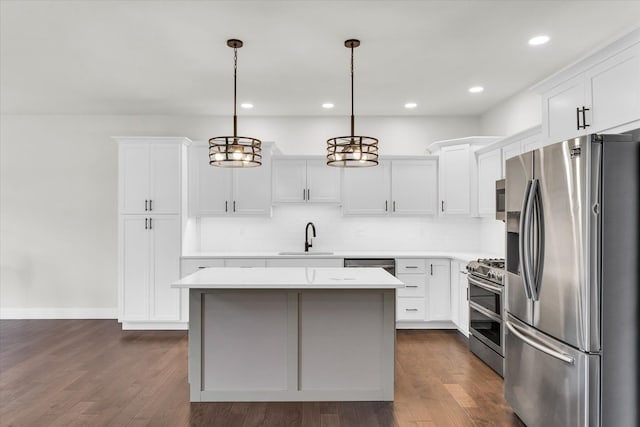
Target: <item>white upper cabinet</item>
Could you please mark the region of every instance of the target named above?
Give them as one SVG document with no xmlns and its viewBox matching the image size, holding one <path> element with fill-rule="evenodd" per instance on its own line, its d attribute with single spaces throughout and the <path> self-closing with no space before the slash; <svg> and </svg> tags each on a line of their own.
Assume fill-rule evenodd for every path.
<svg viewBox="0 0 640 427">
<path fill-rule="evenodd" d="M 351 215 L 434 215 L 436 211 L 437 175 L 437 161 L 434 157 L 428 158 L 423 157 L 414 159 L 398 158 L 391 160 L 381 160 L 379 166 L 360 168 L 344 168 L 343 173 L 343 214 Z"/>
<path fill-rule="evenodd" d="M 384 215 L 389 213 L 391 197 L 391 162 L 383 160 L 377 166 L 357 168 L 346 168 L 343 170 L 342 193 L 342 199 L 343 213 L 346 215 Z"/>
<path fill-rule="evenodd" d="M 589 108 L 590 104 L 587 100 L 586 82 L 584 76 L 581 75 L 567 81 L 554 88 L 544 95 L 543 100 L 543 117 L 546 119 L 545 136 L 548 140 L 557 141 L 580 135 L 584 135 L 587 131 L 581 127 L 583 120 L 582 112 L 578 110 L 585 108 Z"/>
<path fill-rule="evenodd" d="M 635 121 L 640 119 L 640 42 L 634 46 L 590 69 L 587 73 L 588 86 L 591 90 L 591 100 L 593 107 L 591 118 L 591 128 L 599 130 L 604 130 Z"/>
<path fill-rule="evenodd" d="M 198 143 L 189 146 L 189 216 L 194 217 L 225 215 L 271 215 L 271 143 L 263 143 L 262 156 L 262 165 L 258 167 L 246 168 L 225 168 L 210 166 L 209 161 L 209 152 L 207 144 Z"/>
<path fill-rule="evenodd" d="M 495 216 L 495 197 L 496 181 L 502 178 L 502 165 L 501 152 L 500 149 L 477 155 L 478 179 L 478 214 L 481 216 Z"/>
<path fill-rule="evenodd" d="M 543 143 L 551 143 L 586 134 L 606 131 L 619 132 L 640 127 L 640 30 L 636 30 L 617 41 L 540 83 L 534 89 L 542 95 L 542 115 Z"/>
<path fill-rule="evenodd" d="M 470 162 L 471 148 L 469 144 L 461 144 L 443 147 L 440 153 L 440 210 L 442 215 L 468 215 L 471 213 L 470 206 Z"/>
<path fill-rule="evenodd" d="M 182 175 L 182 163 L 186 144 L 188 140 L 181 138 L 115 138 L 119 144 L 119 194 L 120 214 L 180 214 L 183 182 Z"/>
<path fill-rule="evenodd" d="M 340 168 L 332 167 L 326 165 L 326 160 L 307 160 L 306 166 L 307 198 L 307 202 L 311 203 L 334 204 L 341 204 L 341 174 Z"/>
<path fill-rule="evenodd" d="M 435 215 L 436 211 L 437 175 L 437 162 L 434 160 L 394 160 L 392 163 L 392 172 L 391 176 L 392 186 L 392 203 L 391 210 L 393 214 L 402 215 Z"/>
<path fill-rule="evenodd" d="M 298 158 L 290 159 L 279 158 L 273 160 L 273 204 L 294 203 L 340 204 L 341 200 L 340 168 L 328 167 L 324 159 L 302 159 Z"/>
</svg>

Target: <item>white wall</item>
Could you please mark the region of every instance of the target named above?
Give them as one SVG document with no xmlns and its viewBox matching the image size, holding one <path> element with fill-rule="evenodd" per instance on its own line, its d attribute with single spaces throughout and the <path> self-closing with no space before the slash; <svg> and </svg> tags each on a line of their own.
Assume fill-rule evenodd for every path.
<svg viewBox="0 0 640 427">
<path fill-rule="evenodd" d="M 5 314 L 12 309 L 44 308 L 55 314 L 94 312 L 99 308 L 104 315 L 114 314 L 117 303 L 117 148 L 110 135 L 129 135 L 184 136 L 197 140 L 230 133 L 232 122 L 229 117 L 99 116 L 22 116 L 2 115 L 0 121 L 0 306 Z M 479 119 L 472 117 L 363 117 L 356 120 L 356 132 L 380 138 L 381 154 L 423 154 L 426 146 L 433 141 L 479 134 Z M 323 154 L 326 138 L 348 133 L 350 120 L 344 117 L 240 117 L 239 133 L 275 142 L 285 154 Z M 433 236 L 450 247 L 465 234 L 451 229 L 451 239 L 436 234 L 434 224 L 425 219 L 416 225 L 428 243 Z M 331 237 L 326 219 L 318 218 L 319 236 Z M 295 232 L 297 244 L 301 231 L 300 226 L 282 232 L 292 244 Z M 277 213 L 272 224 L 279 224 L 285 217 Z M 400 237 L 391 236 L 390 245 L 398 246 Z M 398 229 L 415 227 L 398 220 Z M 464 220 L 460 228 L 469 229 Z M 408 235 L 408 243 L 416 237 Z"/>
<path fill-rule="evenodd" d="M 491 109 L 481 116 L 481 131 L 483 135 L 494 135 L 509 136 L 529 128 L 541 124 L 541 98 L 538 94 L 528 91 L 524 91 L 512 97 Z"/>
</svg>

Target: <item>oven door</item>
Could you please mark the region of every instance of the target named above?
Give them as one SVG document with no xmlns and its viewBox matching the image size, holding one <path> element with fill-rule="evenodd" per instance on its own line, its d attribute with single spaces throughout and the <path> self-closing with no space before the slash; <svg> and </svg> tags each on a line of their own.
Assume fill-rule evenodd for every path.
<svg viewBox="0 0 640 427">
<path fill-rule="evenodd" d="M 469 292 L 470 322 L 470 331 L 472 335 L 500 355 L 504 355 L 504 334 L 502 318 L 503 304 L 503 287 L 492 283 L 483 279 L 472 275 L 468 275 Z"/>
<path fill-rule="evenodd" d="M 503 347 L 504 339 L 503 323 L 501 318 L 490 311 L 475 303 L 469 302 L 470 312 L 469 319 L 470 325 L 469 327 L 471 335 L 479 340 L 501 356 L 504 355 Z"/>
</svg>

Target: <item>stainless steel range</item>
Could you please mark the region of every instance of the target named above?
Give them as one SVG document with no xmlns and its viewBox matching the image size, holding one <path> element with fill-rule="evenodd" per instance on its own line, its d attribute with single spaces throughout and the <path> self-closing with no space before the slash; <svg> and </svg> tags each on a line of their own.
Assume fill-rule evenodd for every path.
<svg viewBox="0 0 640 427">
<path fill-rule="evenodd" d="M 503 376 L 504 354 L 504 342 L 505 334 L 503 321 L 505 264 L 505 259 L 478 259 L 467 264 L 469 292 L 469 329 L 470 333 L 469 342 L 469 349 L 499 374 Z"/>
</svg>

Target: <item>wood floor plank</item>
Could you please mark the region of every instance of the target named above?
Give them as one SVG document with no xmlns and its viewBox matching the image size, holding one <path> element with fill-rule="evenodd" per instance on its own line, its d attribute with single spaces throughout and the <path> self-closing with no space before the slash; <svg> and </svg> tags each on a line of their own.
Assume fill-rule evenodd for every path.
<svg viewBox="0 0 640 427">
<path fill-rule="evenodd" d="M 111 320 L 2 320 L 0 324 L 0 426 L 173 426 L 253 427 L 292 426 L 327 427 L 444 427 L 523 426 L 503 398 L 502 379 L 470 352 L 465 339 L 459 333 L 448 331 L 397 331 L 395 402 L 272 402 L 190 403 L 187 379 L 187 335 L 185 331 L 122 331 L 118 323 Z"/>
</svg>

